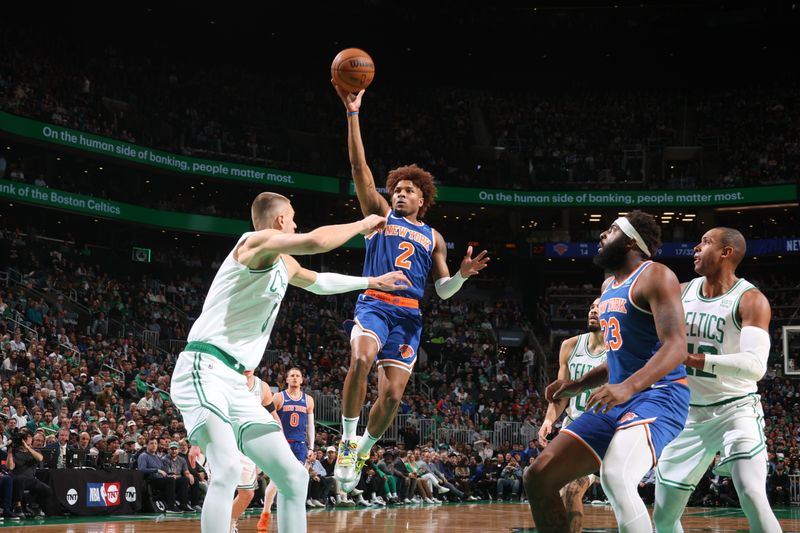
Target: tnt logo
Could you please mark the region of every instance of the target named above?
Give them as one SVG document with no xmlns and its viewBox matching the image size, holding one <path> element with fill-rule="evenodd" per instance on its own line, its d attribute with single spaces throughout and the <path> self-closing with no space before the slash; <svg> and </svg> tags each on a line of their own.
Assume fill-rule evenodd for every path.
<svg viewBox="0 0 800 533">
<path fill-rule="evenodd" d="M 126 490 L 125 497 L 126 501 L 132 503 L 136 501 L 137 495 L 136 489 L 133 485 Z"/>
<path fill-rule="evenodd" d="M 76 504 L 78 500 L 78 494 L 76 490 L 72 488 L 71 488 L 67 491 L 66 495 L 66 498 L 69 505 L 71 506 Z"/>
<path fill-rule="evenodd" d="M 116 506 L 120 505 L 120 482 L 112 483 L 87 483 L 87 507 L 101 507 Z"/>
</svg>

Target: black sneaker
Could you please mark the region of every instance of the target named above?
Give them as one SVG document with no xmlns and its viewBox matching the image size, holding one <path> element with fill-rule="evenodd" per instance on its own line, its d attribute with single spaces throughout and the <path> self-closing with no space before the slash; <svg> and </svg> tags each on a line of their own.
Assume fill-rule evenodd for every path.
<svg viewBox="0 0 800 533">
<path fill-rule="evenodd" d="M 174 505 L 173 507 L 169 507 L 166 509 L 166 513 L 169 514 L 183 514 L 183 511 Z"/>
<path fill-rule="evenodd" d="M 3 512 L 2 517 L 6 520 L 20 520 L 24 516 L 18 511 L 13 511 L 11 512 Z"/>
</svg>

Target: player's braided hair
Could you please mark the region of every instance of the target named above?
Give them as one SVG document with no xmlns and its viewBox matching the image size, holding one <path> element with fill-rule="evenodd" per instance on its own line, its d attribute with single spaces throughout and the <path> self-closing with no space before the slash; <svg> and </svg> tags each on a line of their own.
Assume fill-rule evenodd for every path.
<svg viewBox="0 0 800 533">
<path fill-rule="evenodd" d="M 661 229 L 653 216 L 640 210 L 634 210 L 627 215 L 628 220 L 637 231 L 644 241 L 650 252 L 654 257 L 656 253 L 661 246 Z"/>
</svg>

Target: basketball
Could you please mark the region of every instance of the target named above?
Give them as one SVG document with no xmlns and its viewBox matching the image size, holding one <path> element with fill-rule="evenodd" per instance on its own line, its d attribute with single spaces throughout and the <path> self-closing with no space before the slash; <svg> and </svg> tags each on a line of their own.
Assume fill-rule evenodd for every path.
<svg viewBox="0 0 800 533">
<path fill-rule="evenodd" d="M 350 92 L 357 92 L 368 87 L 373 80 L 375 68 L 372 58 L 363 50 L 356 48 L 348 48 L 338 53 L 333 60 L 331 67 L 331 75 L 336 84 L 340 87 Z"/>
</svg>

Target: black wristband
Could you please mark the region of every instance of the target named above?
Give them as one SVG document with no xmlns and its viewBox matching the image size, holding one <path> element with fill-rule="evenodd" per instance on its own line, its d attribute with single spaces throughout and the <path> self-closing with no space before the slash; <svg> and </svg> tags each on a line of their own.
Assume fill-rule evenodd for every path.
<svg viewBox="0 0 800 533">
<path fill-rule="evenodd" d="M 271 413 L 275 411 L 276 409 L 274 403 L 270 402 L 269 404 L 265 406 L 266 410 Z"/>
</svg>

